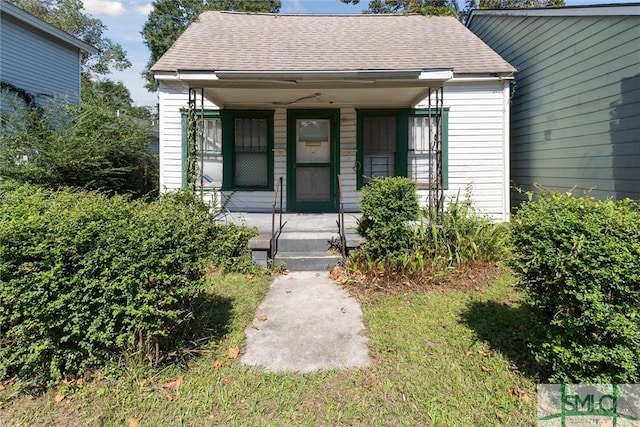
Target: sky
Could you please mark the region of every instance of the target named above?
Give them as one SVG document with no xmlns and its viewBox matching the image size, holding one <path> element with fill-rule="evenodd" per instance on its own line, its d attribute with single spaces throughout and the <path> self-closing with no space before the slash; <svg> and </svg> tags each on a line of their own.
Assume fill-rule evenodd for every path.
<svg viewBox="0 0 640 427">
<path fill-rule="evenodd" d="M 144 81 L 141 76 L 149 55 L 140 33 L 150 11 L 152 7 L 150 0 L 84 0 L 85 11 L 90 15 L 101 20 L 108 28 L 104 35 L 123 47 L 133 66 L 126 70 L 113 72 L 107 77 L 115 81 L 122 81 L 129 90 L 135 106 L 157 106 L 157 94 L 148 92 L 144 87 Z M 361 0 L 358 5 L 345 4 L 338 0 L 282 0 L 281 13 L 346 14 L 358 14 L 367 8 L 368 0 Z M 639 0 L 565 0 L 568 6 L 634 2 Z"/>
</svg>

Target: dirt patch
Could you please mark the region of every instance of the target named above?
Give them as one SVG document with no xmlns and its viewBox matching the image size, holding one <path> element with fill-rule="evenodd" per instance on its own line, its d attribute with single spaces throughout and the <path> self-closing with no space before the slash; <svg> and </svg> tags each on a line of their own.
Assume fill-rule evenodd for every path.
<svg viewBox="0 0 640 427">
<path fill-rule="evenodd" d="M 497 262 L 474 262 L 463 264 L 454 269 L 443 272 L 428 272 L 420 274 L 407 274 L 385 271 L 370 272 L 364 273 L 357 271 L 351 271 L 347 268 L 336 266 L 330 271 L 330 277 L 342 285 L 351 294 L 361 300 L 368 300 L 380 295 L 404 295 L 415 293 L 445 292 L 452 290 L 473 292 L 482 291 L 495 280 L 498 275 L 505 271 L 506 267 Z"/>
</svg>

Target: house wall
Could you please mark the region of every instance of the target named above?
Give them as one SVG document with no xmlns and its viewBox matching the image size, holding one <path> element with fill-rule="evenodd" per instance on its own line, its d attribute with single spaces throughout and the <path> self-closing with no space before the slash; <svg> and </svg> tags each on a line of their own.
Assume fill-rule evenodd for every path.
<svg viewBox="0 0 640 427">
<path fill-rule="evenodd" d="M 481 212 L 498 221 L 509 221 L 509 215 L 509 127 L 509 79 L 481 82 L 472 82 L 454 81 L 444 85 L 444 105 L 449 108 L 448 169 L 448 187 L 444 196 L 450 200 L 459 197 L 462 201 L 469 186 L 472 204 Z"/>
<path fill-rule="evenodd" d="M 478 15 L 473 17 L 468 27 L 505 59 L 518 68 L 512 108 L 511 174 L 515 185 L 529 191 L 535 183 L 564 192 L 577 186 L 576 196 L 592 188 L 591 195 L 602 198 L 640 198 L 640 18 L 639 14 L 620 16 L 588 16 L 588 9 L 582 11 L 586 16 L 516 16 Z M 514 203 L 523 200 L 519 194 L 513 194 Z"/>
<path fill-rule="evenodd" d="M 473 204 L 482 212 L 499 221 L 509 220 L 508 119 L 509 82 L 496 80 L 483 82 L 453 82 L 446 85 L 444 91 L 444 106 L 449 108 L 448 171 L 448 190 L 444 193 L 447 198 L 464 197 L 466 188 L 470 186 Z M 160 82 L 160 187 L 165 191 L 182 188 L 182 129 L 180 109 L 187 107 L 187 90 L 180 85 Z M 346 211 L 357 211 L 361 192 L 356 190 L 356 110 L 352 107 L 341 107 L 340 112 L 340 170 Z M 238 191 L 221 195 L 229 210 L 245 212 L 270 212 L 273 200 L 273 191 Z M 287 187 L 286 164 L 286 128 L 287 108 L 277 108 L 274 115 L 274 177 L 283 176 L 285 196 Z M 421 190 L 419 197 L 423 205 L 428 204 L 427 193 Z M 214 104 L 204 103 L 207 109 L 217 108 Z"/>
<path fill-rule="evenodd" d="M 0 79 L 37 96 L 36 101 L 41 104 L 51 97 L 64 97 L 71 102 L 77 103 L 79 99 L 80 85 L 80 54 L 78 48 L 62 43 L 54 38 L 30 26 L 24 25 L 7 14 L 3 13 L 0 28 Z"/>
</svg>

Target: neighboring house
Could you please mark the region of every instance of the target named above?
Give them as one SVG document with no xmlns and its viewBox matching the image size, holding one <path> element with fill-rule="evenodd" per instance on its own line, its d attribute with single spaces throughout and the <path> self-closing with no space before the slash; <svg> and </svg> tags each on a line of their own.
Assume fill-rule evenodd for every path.
<svg viewBox="0 0 640 427">
<path fill-rule="evenodd" d="M 186 186 L 187 110 L 194 107 L 204 133 L 199 158 L 203 173 L 199 183 L 229 199 L 228 208 L 237 211 L 270 212 L 278 179 L 282 176 L 285 210 L 291 212 L 336 212 L 339 204 L 338 174 L 341 178 L 345 209 L 357 212 L 361 188 L 371 176 L 408 176 L 417 182 L 421 203 L 428 206 L 441 197 L 463 197 L 469 185 L 475 206 L 499 222 L 509 220 L 509 114 L 510 82 L 515 69 L 454 18 L 413 15 L 283 15 L 204 12 L 152 68 L 159 83 L 160 119 L 160 186 L 165 192 Z"/>
<path fill-rule="evenodd" d="M 515 186 L 529 191 L 535 183 L 558 190 L 567 191 L 576 186 L 576 195 L 592 189 L 591 194 L 599 198 L 640 199 L 640 4 L 512 10 L 473 10 L 467 27 L 518 69 L 512 106 L 511 133 L 511 175 Z"/>
<path fill-rule="evenodd" d="M 71 102 L 79 102 L 81 79 L 81 56 L 83 52 L 96 53 L 96 49 L 73 36 L 50 25 L 10 3 L 0 0 L 0 78 L 3 97 L 17 95 L 25 102 L 31 102 L 24 98 L 29 98 L 38 105 L 44 105 L 48 99 L 63 98 Z M 8 106 L 2 101 L 3 110 Z"/>
</svg>

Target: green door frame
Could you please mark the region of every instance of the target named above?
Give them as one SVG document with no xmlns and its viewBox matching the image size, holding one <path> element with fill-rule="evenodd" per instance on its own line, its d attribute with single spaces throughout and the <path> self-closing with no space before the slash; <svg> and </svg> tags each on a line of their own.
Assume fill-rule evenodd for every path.
<svg viewBox="0 0 640 427">
<path fill-rule="evenodd" d="M 338 198 L 337 171 L 339 171 L 339 157 L 340 109 L 289 109 L 287 112 L 287 210 L 298 212 L 337 212 L 338 208 Z M 331 178 L 330 185 L 330 202 L 300 202 L 296 200 L 296 132 L 297 134 L 296 124 L 298 119 L 325 119 L 330 121 L 330 174 Z"/>
</svg>

